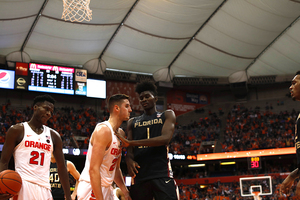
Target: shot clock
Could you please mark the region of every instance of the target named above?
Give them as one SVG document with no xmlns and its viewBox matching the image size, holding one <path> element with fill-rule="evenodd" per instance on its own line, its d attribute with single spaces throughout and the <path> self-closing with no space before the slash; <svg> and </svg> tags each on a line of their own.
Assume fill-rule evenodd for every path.
<svg viewBox="0 0 300 200">
<path fill-rule="evenodd" d="M 248 169 L 261 169 L 261 157 L 255 156 L 257 157 L 249 157 L 248 160 Z"/>
</svg>

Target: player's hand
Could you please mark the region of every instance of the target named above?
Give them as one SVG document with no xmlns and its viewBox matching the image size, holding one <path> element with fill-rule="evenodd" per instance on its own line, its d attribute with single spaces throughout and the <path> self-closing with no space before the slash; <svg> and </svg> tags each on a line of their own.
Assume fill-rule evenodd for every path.
<svg viewBox="0 0 300 200">
<path fill-rule="evenodd" d="M 128 192 L 124 194 L 126 200 L 132 200 L 129 194 L 129 192 Z"/>
<path fill-rule="evenodd" d="M 115 134 L 121 141 L 121 147 L 126 147 L 130 146 L 130 141 L 128 140 L 118 133 L 115 133 Z"/>
<path fill-rule="evenodd" d="M 294 180 L 294 179 L 289 176 L 282 182 L 282 183 L 280 187 L 280 192 L 281 196 L 283 194 L 289 194 L 290 189 L 293 184 Z M 299 183 L 297 186 L 297 190 L 299 186 L 298 187 Z"/>
<path fill-rule="evenodd" d="M 298 198 L 296 199 L 300 199 L 300 182 L 298 182 L 296 187 L 295 196 Z"/>
<path fill-rule="evenodd" d="M 14 196 L 15 195 L 7 194 L 0 194 L 0 200 L 6 200 Z"/>
<path fill-rule="evenodd" d="M 76 200 L 76 196 L 78 195 L 73 195 L 72 193 L 71 198 L 72 200 Z"/>
<path fill-rule="evenodd" d="M 136 176 L 136 173 L 138 173 L 138 169 L 136 168 L 140 168 L 139 164 L 133 160 L 129 158 L 130 159 L 126 159 L 127 168 L 129 175 L 133 178 L 137 177 Z"/>
</svg>

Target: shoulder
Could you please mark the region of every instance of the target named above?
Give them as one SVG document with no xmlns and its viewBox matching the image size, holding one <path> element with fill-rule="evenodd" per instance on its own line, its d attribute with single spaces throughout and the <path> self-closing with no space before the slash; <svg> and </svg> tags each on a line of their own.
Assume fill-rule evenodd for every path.
<svg viewBox="0 0 300 200">
<path fill-rule="evenodd" d="M 91 140 L 93 141 L 95 137 L 103 137 L 103 139 L 105 139 L 110 138 L 111 140 L 111 129 L 105 124 L 101 124 L 97 125 L 93 133 L 92 132 Z"/>
<path fill-rule="evenodd" d="M 169 109 L 164 112 L 167 119 L 168 118 L 176 118 L 175 112 L 173 110 Z"/>
<path fill-rule="evenodd" d="M 75 167 L 74 163 L 68 160 L 66 160 L 67 168 L 69 172 L 71 170 L 69 169 Z"/>
<path fill-rule="evenodd" d="M 48 127 L 50 131 L 51 135 L 52 137 L 52 135 L 56 136 L 60 136 L 60 134 L 56 131 L 53 129 L 49 127 Z"/>
<path fill-rule="evenodd" d="M 22 139 L 24 135 L 24 125 L 21 123 L 17 123 L 19 124 L 13 125 L 8 129 L 8 130 L 6 134 L 6 136 L 8 136 L 16 139 L 20 142 Z"/>
<path fill-rule="evenodd" d="M 18 123 L 18 124 L 13 125 L 9 128 L 10 132 L 13 132 L 18 133 L 19 132 L 20 133 L 24 131 L 24 125 L 22 123 Z"/>
<path fill-rule="evenodd" d="M 94 132 L 104 133 L 111 132 L 110 128 L 104 123 L 100 124 L 98 124 L 95 128 Z"/>
<path fill-rule="evenodd" d="M 127 125 L 130 129 L 130 127 L 133 123 L 133 122 L 135 119 L 135 117 L 131 118 L 127 121 Z"/>
<path fill-rule="evenodd" d="M 52 139 L 56 140 L 57 139 L 61 139 L 60 136 L 60 134 L 56 131 L 53 129 L 48 127 L 50 131 L 51 137 Z"/>
<path fill-rule="evenodd" d="M 56 146 L 60 144 L 61 143 L 62 145 L 62 140 L 59 133 L 53 129 L 49 127 L 46 128 L 49 128 L 52 142 L 53 142 L 53 145 Z"/>
</svg>

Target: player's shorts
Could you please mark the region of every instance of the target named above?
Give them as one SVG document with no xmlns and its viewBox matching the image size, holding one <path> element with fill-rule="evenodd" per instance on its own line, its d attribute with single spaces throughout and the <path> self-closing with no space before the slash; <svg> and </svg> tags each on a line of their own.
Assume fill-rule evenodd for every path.
<svg viewBox="0 0 300 200">
<path fill-rule="evenodd" d="M 153 179 L 140 183 L 132 185 L 130 191 L 130 195 L 132 199 L 133 200 L 153 200 L 153 198 L 160 200 L 179 200 L 178 188 L 176 184 L 174 179 L 170 178 L 156 178 L 158 179 Z"/>
<path fill-rule="evenodd" d="M 51 192 L 51 190 L 49 189 L 38 185 L 24 180 L 22 180 L 22 186 L 18 194 L 13 197 L 12 200 L 53 200 Z"/>
<path fill-rule="evenodd" d="M 79 181 L 78 187 L 77 190 L 77 196 L 78 200 L 92 200 L 96 199 L 93 193 L 92 192 L 92 188 L 90 183 L 85 181 Z M 103 199 L 108 200 L 113 200 L 113 192 L 111 188 L 111 186 L 107 187 L 102 187 L 102 189 Z"/>
</svg>

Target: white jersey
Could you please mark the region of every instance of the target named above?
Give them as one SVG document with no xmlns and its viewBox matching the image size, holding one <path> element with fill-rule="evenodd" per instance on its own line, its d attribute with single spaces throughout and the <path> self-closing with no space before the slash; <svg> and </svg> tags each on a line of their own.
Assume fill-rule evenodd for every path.
<svg viewBox="0 0 300 200">
<path fill-rule="evenodd" d="M 27 181 L 41 186 L 50 189 L 49 176 L 51 155 L 53 150 L 53 145 L 50 132 L 51 128 L 43 125 L 44 131 L 39 135 L 34 132 L 28 124 L 27 122 L 23 122 L 24 130 L 24 136 L 21 142 L 15 147 L 14 152 L 15 171 L 18 172 L 22 179 Z"/>
<path fill-rule="evenodd" d="M 112 139 L 111 145 L 110 146 L 105 152 L 103 159 L 103 161 L 100 167 L 101 181 L 101 186 L 104 187 L 109 187 L 112 183 L 114 179 L 115 174 L 115 170 L 117 163 L 118 160 L 121 155 L 122 148 L 121 150 L 120 146 L 120 142 L 116 135 L 115 135 L 111 125 L 108 121 L 104 121 L 106 122 L 99 123 L 95 128 L 96 130 L 100 125 L 105 125 L 109 127 L 111 131 Z M 90 182 L 90 177 L 89 172 L 91 156 L 93 147 L 90 141 L 89 145 L 86 159 L 85 166 L 82 172 L 80 177 L 80 181 L 83 181 Z"/>
</svg>

